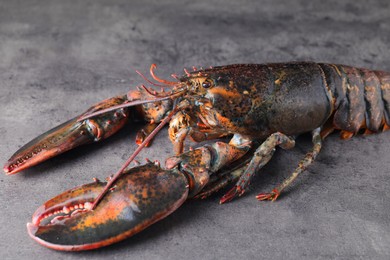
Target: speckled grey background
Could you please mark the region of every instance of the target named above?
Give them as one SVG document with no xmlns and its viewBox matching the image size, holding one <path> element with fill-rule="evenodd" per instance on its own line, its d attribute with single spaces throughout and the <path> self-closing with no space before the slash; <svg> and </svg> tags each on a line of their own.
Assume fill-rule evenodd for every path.
<svg viewBox="0 0 390 260">
<path fill-rule="evenodd" d="M 90 105 L 105 98 L 125 92 L 142 81 L 133 69 L 147 72 L 151 62 L 159 65 L 158 74 L 166 77 L 174 72 L 180 73 L 183 67 L 219 65 L 235 63 L 260 63 L 299 60 L 308 60 L 346 64 L 377 69 L 390 70 L 390 1 L 373 1 L 162 1 L 3 1 L 0 6 L 0 161 L 5 162 L 12 153 L 32 138 L 84 110 Z M 299 178 L 295 185 L 276 202 L 257 202 L 254 197 L 259 192 L 268 191 L 290 173 L 310 146 L 309 136 L 300 137 L 293 151 L 278 151 L 272 161 L 255 179 L 250 191 L 244 197 L 222 206 L 217 203 L 222 193 L 207 200 L 188 202 L 172 215 L 141 233 L 121 243 L 96 251 L 80 253 L 62 253 L 43 248 L 29 238 L 25 226 L 34 210 L 47 199 L 64 190 L 91 181 L 92 177 L 104 178 L 117 169 L 129 154 L 135 149 L 134 138 L 138 124 L 127 128 L 103 143 L 81 148 L 14 176 L 1 175 L 0 202 L 0 259 L 250 259 L 389 259 L 390 255 L 390 159 L 390 132 L 342 141 L 334 134 L 326 140 L 323 150 L 315 164 Z M 143 151 L 139 158 L 163 159 L 171 155 L 171 146 L 164 130 L 154 143 L 153 147 Z"/>
</svg>

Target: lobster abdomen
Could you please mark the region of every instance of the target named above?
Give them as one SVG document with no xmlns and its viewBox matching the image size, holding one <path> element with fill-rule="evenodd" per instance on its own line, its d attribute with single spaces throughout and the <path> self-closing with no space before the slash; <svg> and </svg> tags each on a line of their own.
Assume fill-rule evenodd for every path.
<svg viewBox="0 0 390 260">
<path fill-rule="evenodd" d="M 333 97 L 333 101 L 335 110 L 331 119 L 333 127 L 345 132 L 344 137 L 347 138 L 355 134 L 361 129 L 367 129 L 373 132 L 377 132 L 390 125 L 390 73 L 357 68 L 342 65 L 326 64 L 318 64 L 324 72 L 327 86 L 331 90 Z"/>
</svg>

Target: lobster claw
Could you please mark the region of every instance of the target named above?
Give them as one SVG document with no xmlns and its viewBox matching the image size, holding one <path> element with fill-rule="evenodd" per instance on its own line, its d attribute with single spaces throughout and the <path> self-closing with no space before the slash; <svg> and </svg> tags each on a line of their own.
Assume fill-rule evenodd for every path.
<svg viewBox="0 0 390 260">
<path fill-rule="evenodd" d="M 123 103 L 127 100 L 126 96 L 119 96 L 102 101 L 91 108 L 79 117 L 70 120 L 50 130 L 34 139 L 19 149 L 8 161 L 4 166 L 5 173 L 9 175 L 16 173 L 46 160 L 83 144 L 94 142 L 108 137 L 118 131 L 127 121 L 130 109 L 119 109 L 115 111 L 84 120 L 78 121 L 80 117 L 105 108 Z"/>
<path fill-rule="evenodd" d="M 176 169 L 165 170 L 149 162 L 148 164 L 130 169 L 126 172 L 115 182 L 115 186 L 107 193 L 93 210 L 90 209 L 91 204 L 103 189 L 106 183 L 98 181 L 69 190 L 48 201 L 35 212 L 32 219 L 32 223 L 27 223 L 28 234 L 40 244 L 55 250 L 71 251 L 88 250 L 108 245 L 120 241 L 137 233 L 173 212 L 187 199 L 189 189 L 186 177 Z"/>
</svg>

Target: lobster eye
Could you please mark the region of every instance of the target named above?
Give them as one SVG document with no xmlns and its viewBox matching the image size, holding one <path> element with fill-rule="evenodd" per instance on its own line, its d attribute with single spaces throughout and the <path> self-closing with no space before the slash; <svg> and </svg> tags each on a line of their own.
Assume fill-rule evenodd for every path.
<svg viewBox="0 0 390 260">
<path fill-rule="evenodd" d="M 212 87 L 213 85 L 213 81 L 211 79 L 207 79 L 202 83 L 202 87 L 207 89 L 208 88 Z"/>
</svg>

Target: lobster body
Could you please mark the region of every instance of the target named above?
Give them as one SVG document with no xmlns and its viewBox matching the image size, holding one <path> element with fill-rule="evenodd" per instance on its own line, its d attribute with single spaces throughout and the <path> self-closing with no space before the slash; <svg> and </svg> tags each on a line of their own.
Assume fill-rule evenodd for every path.
<svg viewBox="0 0 390 260">
<path fill-rule="evenodd" d="M 182 153 L 183 148 L 182 144 L 188 127 L 193 129 L 189 135 L 195 141 L 201 141 L 233 134 L 240 134 L 249 140 L 256 139 L 263 140 L 273 133 L 280 132 L 288 135 L 295 136 L 321 127 L 321 136 L 325 137 L 334 130 L 342 130 L 341 134 L 343 138 L 349 138 L 366 128 L 365 134 L 388 129 L 390 124 L 390 74 L 386 72 L 354 68 L 349 66 L 308 62 L 295 62 L 291 63 L 229 65 L 191 72 L 181 78 L 178 84 L 188 87 L 184 96 L 177 99 L 189 103 L 186 110 L 176 114 L 170 122 L 169 137 L 175 145 L 176 154 Z M 138 89 L 121 96 L 111 98 L 94 105 L 81 115 L 41 135 L 19 149 L 4 166 L 4 171 L 8 174 L 16 173 L 80 145 L 106 138 L 118 131 L 130 118 L 151 122 L 137 137 L 137 144 L 141 142 L 172 109 L 173 105 L 172 100 L 157 101 L 126 107 L 131 101 L 138 100 L 142 101 L 150 99 L 150 92 Z M 120 105 L 125 107 L 84 120 L 78 121 L 81 117 Z M 207 88 L 203 87 L 205 82 L 211 83 Z"/>
<path fill-rule="evenodd" d="M 201 71 L 192 72 L 189 77 L 208 78 L 213 80 L 213 86 L 205 91 L 204 98 L 211 102 L 196 106 L 196 112 L 202 115 L 208 125 L 229 133 L 236 133 L 253 138 L 264 139 L 272 133 L 281 132 L 287 135 L 297 135 L 311 131 L 328 123 L 332 129 L 342 130 L 346 133 L 356 134 L 361 129 L 367 129 L 373 132 L 378 132 L 385 124 L 390 125 L 390 73 L 361 69 L 340 65 L 311 63 L 307 62 L 291 63 L 256 65 L 257 64 L 223 66 Z M 183 78 L 184 83 L 189 79 Z"/>
<path fill-rule="evenodd" d="M 192 71 L 180 78 L 175 76 L 177 83 L 158 78 L 154 73 L 155 65 L 151 66 L 150 74 L 158 83 L 150 81 L 140 73 L 148 83 L 165 88 L 170 87 L 171 92 L 159 91 L 143 86 L 125 95 L 109 99 L 97 104 L 80 116 L 61 125 L 38 137 L 17 151 L 4 166 L 6 174 L 13 174 L 84 143 L 101 140 L 114 133 L 127 122 L 132 115 L 150 123 L 138 137 L 137 142 L 141 145 L 107 183 L 97 182 L 67 191 L 48 201 L 34 213 L 32 223 L 27 226 L 31 237 L 45 246 L 59 250 L 83 250 L 96 248 L 114 243 L 132 235 L 170 214 L 188 198 L 204 198 L 232 182 L 237 184 L 219 200 L 224 203 L 244 194 L 254 174 L 269 162 L 277 146 L 288 150 L 295 145 L 295 136 L 311 131 L 313 147 L 299 163 L 293 173 L 269 193 L 262 193 L 257 196 L 257 200 L 274 200 L 313 162 L 320 151 L 323 139 L 334 130 L 341 130 L 341 137 L 346 140 L 362 131 L 367 134 L 390 129 L 390 73 L 369 70 L 340 65 L 307 62 L 231 65 Z M 165 169 L 151 163 L 127 170 L 129 164 L 167 122 L 169 122 L 169 133 L 176 155 L 167 159 Z M 219 138 L 226 136 L 233 136 L 228 144 L 219 142 L 183 154 L 184 142 L 188 136 L 197 142 Z"/>
</svg>

